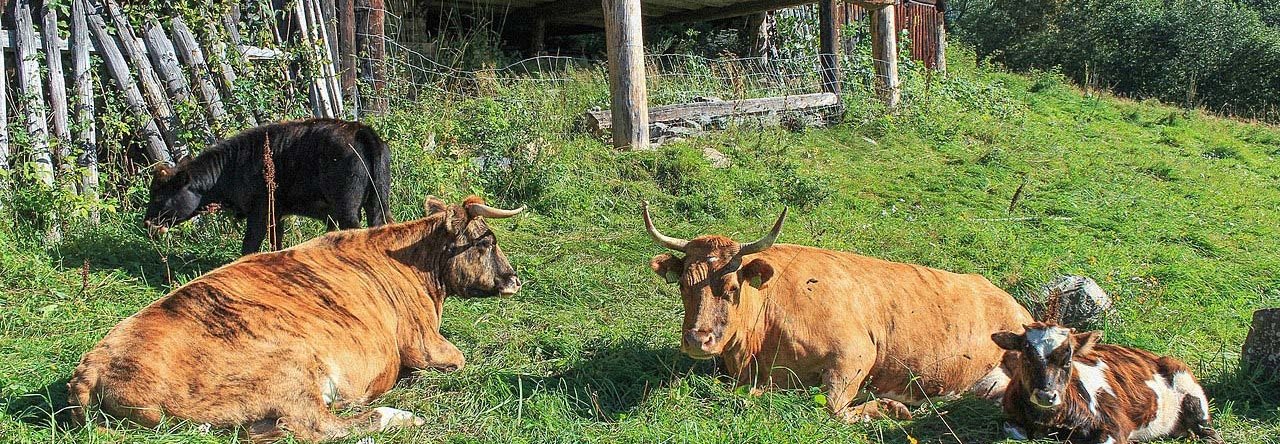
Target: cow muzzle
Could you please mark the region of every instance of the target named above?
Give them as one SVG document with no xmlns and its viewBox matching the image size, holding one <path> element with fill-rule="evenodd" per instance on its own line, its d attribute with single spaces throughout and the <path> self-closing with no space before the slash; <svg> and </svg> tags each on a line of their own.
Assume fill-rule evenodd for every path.
<svg viewBox="0 0 1280 444">
<path fill-rule="evenodd" d="M 720 354 L 722 350 L 722 345 L 718 337 L 711 330 L 690 329 L 686 329 L 683 334 L 682 349 L 686 354 L 695 359 L 709 359 Z"/>
<path fill-rule="evenodd" d="M 1049 390 L 1040 390 L 1038 389 L 1033 391 L 1031 398 L 1032 403 L 1041 408 L 1048 409 L 1056 407 L 1062 403 L 1062 399 L 1059 395 L 1057 391 Z"/>
<path fill-rule="evenodd" d="M 522 284 L 519 278 L 515 275 L 511 275 L 501 280 L 498 286 L 498 292 L 500 296 L 505 297 L 511 296 L 517 293 L 522 288 Z"/>
</svg>

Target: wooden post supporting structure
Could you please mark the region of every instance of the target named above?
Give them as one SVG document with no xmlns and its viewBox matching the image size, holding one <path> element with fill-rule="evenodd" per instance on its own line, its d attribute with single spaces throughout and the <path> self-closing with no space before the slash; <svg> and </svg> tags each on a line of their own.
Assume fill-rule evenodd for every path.
<svg viewBox="0 0 1280 444">
<path fill-rule="evenodd" d="M 43 36 L 44 51 L 49 82 L 49 110 L 52 115 L 52 133 L 55 139 L 55 147 L 53 161 L 61 173 L 71 169 L 70 149 L 71 145 L 66 87 L 62 59 L 61 55 L 62 39 L 58 29 L 57 9 L 47 1 L 41 7 L 42 24 L 41 28 Z"/>
<path fill-rule="evenodd" d="M 81 170 L 78 192 L 92 203 L 96 203 L 99 197 L 99 180 L 94 109 L 93 81 L 89 53 L 90 44 L 86 19 L 87 0 L 72 0 L 70 7 L 71 18 L 70 35 L 70 47 L 73 79 L 76 85 L 76 105 L 74 111 L 74 118 L 79 130 L 75 142 L 78 149 L 76 164 Z M 92 224 L 99 223 L 99 213 L 94 205 L 89 217 Z"/>
<path fill-rule="evenodd" d="M 935 7 L 936 12 L 935 27 L 934 31 L 935 35 L 934 43 L 935 47 L 933 53 L 934 58 L 933 63 L 934 70 L 943 73 L 947 71 L 946 60 L 946 29 L 945 22 L 946 0 L 936 0 Z"/>
<path fill-rule="evenodd" d="M 5 61 L 5 51 L 0 47 L 0 191 L 7 191 L 8 187 L 8 181 L 4 179 L 5 175 L 3 173 L 10 171 L 11 167 L 9 161 L 9 147 L 8 104 L 8 83 L 4 76 L 7 72 L 7 65 Z M 3 16 L 3 9 L 0 9 L 0 16 Z"/>
<path fill-rule="evenodd" d="M 386 80 L 385 49 L 386 44 L 385 27 L 385 0 L 369 0 L 368 22 L 369 26 L 368 33 L 369 50 L 367 55 L 369 62 L 374 94 L 373 100 L 369 101 L 376 113 L 381 114 L 387 112 L 390 103 L 384 91 Z"/>
<path fill-rule="evenodd" d="M 649 121 L 642 25 L 641 0 L 602 0 L 604 12 L 608 58 L 608 70 L 610 79 L 613 146 L 619 148 L 646 149 L 649 141 Z"/>
<path fill-rule="evenodd" d="M 88 25 L 92 39 L 109 73 L 124 94 L 125 101 L 134 115 L 143 117 L 142 135 L 147 141 L 147 155 L 152 162 L 174 166 L 173 160 L 155 119 L 148 112 L 146 103 L 114 38 L 108 31 L 105 21 L 101 15 L 86 11 Z"/>
<path fill-rule="evenodd" d="M 836 19 L 836 11 L 840 4 L 839 0 L 822 0 L 819 5 L 819 20 L 820 48 L 819 53 L 822 82 L 822 91 L 839 95 L 841 91 L 839 60 L 839 28 L 840 24 Z"/>
<path fill-rule="evenodd" d="M 890 110 L 896 109 L 900 101 L 900 93 L 898 73 L 896 31 L 895 22 L 895 9 L 891 0 L 887 4 L 882 2 L 866 5 L 871 14 L 872 54 L 878 92 L 881 99 Z"/>
<path fill-rule="evenodd" d="M 355 0 L 337 0 L 337 36 L 339 59 L 339 67 L 341 86 L 345 97 L 349 97 L 353 114 L 356 119 L 360 118 L 361 106 L 358 95 L 357 83 L 356 58 Z"/>
</svg>

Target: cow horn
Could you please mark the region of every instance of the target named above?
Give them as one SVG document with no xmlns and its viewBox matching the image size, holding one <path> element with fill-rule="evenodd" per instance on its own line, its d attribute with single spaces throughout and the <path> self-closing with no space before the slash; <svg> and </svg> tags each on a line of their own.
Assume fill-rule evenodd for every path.
<svg viewBox="0 0 1280 444">
<path fill-rule="evenodd" d="M 512 217 L 524 211 L 526 207 L 525 205 L 513 210 L 499 209 L 478 203 L 466 206 L 468 215 L 472 217 L 483 217 L 491 219 L 496 219 Z"/>
<path fill-rule="evenodd" d="M 689 241 L 682 239 L 670 237 L 664 235 L 656 229 L 652 222 L 648 206 L 649 204 L 646 200 L 643 204 L 643 219 L 649 235 L 660 245 L 676 251 L 684 252 Z"/>
<path fill-rule="evenodd" d="M 770 248 L 777 239 L 780 234 L 787 212 L 785 207 L 769 233 L 758 240 L 749 244 L 740 244 L 739 254 L 744 255 L 758 253 Z"/>
</svg>

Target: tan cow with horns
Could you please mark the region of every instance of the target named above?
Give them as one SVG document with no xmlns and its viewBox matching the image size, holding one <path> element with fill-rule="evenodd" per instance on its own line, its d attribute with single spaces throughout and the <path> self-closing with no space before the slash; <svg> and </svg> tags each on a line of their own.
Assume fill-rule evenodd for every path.
<svg viewBox="0 0 1280 444">
<path fill-rule="evenodd" d="M 68 383 L 71 412 L 79 422 L 90 416 L 85 407 L 95 406 L 109 415 L 152 427 L 166 417 L 224 427 L 244 427 L 251 440 L 274 440 L 289 432 L 303 441 L 328 441 L 356 433 L 423 424 L 425 420 L 405 411 L 383 406 L 345 419 L 331 410 L 367 403 L 391 389 L 400 376 L 417 369 L 456 370 L 465 363 L 461 352 L 438 332 L 446 295 L 471 296 L 511 295 L 522 285 L 483 219 L 510 217 L 522 211 L 491 208 L 474 196 L 455 206 L 429 196 L 424 219 L 367 229 L 333 232 L 283 251 L 250 255 L 199 277 L 120 322 L 82 360 Z"/>
<path fill-rule="evenodd" d="M 642 215 L 649 234 L 659 245 L 685 254 L 683 258 L 663 253 L 652 258 L 651 269 L 670 283 L 678 283 L 685 311 L 682 332 L 682 351 L 696 359 L 722 358 L 728 373 L 752 388 L 823 386 L 829 411 L 847 422 L 884 417 L 910 418 L 906 405 L 972 392 L 986 399 L 999 399 L 1009 382 L 1009 372 L 1000 365 L 1004 352 L 989 339 L 992 332 L 1019 328 L 1033 319 L 1027 310 L 981 275 L 962 275 L 912 264 L 896 263 L 854 254 L 796 245 L 775 244 L 786 216 L 785 208 L 768 235 L 745 245 L 722 235 L 707 235 L 688 240 L 668 237 L 654 228 L 646 201 Z M 874 398 L 854 406 L 863 388 Z"/>
</svg>

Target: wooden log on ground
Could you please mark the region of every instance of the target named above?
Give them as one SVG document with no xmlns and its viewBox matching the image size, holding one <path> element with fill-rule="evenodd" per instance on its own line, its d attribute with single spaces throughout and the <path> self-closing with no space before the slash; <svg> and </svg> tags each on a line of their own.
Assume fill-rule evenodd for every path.
<svg viewBox="0 0 1280 444">
<path fill-rule="evenodd" d="M 896 109 L 900 101 L 900 92 L 898 76 L 897 49 L 894 6 L 875 5 L 870 11 L 871 15 L 872 54 L 878 94 L 887 107 L 891 110 Z"/>
<path fill-rule="evenodd" d="M 170 23 L 174 36 L 173 42 L 178 56 L 196 81 L 196 90 L 213 120 L 214 127 L 220 127 L 226 119 L 227 115 L 220 95 L 205 59 L 203 51 L 192 32 L 181 17 L 173 17 Z"/>
<path fill-rule="evenodd" d="M 1255 311 L 1250 329 L 1241 351 L 1241 367 L 1252 375 L 1260 377 L 1260 381 L 1273 383 L 1280 382 L 1280 308 L 1269 308 Z"/>
<path fill-rule="evenodd" d="M 36 179 L 47 186 L 53 186 L 55 181 L 54 170 L 48 143 L 48 135 L 46 106 L 44 102 L 44 90 L 38 61 L 39 51 L 35 38 L 31 4 L 31 0 L 18 0 L 14 6 L 14 21 L 17 40 L 15 55 L 18 68 L 17 72 L 19 97 L 24 103 L 27 133 L 30 141 L 31 157 L 35 165 Z"/>
<path fill-rule="evenodd" d="M 653 136 L 649 141 L 655 141 L 671 135 L 670 128 L 687 128 L 698 131 L 725 126 L 734 122 L 755 122 L 765 126 L 781 124 L 789 115 L 807 115 L 815 117 L 819 123 L 829 117 L 828 112 L 839 109 L 839 98 L 837 94 L 825 92 L 801 95 L 724 101 L 714 100 L 650 108 L 646 120 L 654 126 L 645 130 Z M 611 134 L 617 116 L 609 110 L 593 110 L 583 114 L 581 122 L 583 129 L 598 137 L 604 137 Z"/>
<path fill-rule="evenodd" d="M 189 150 L 183 142 L 176 137 L 174 129 L 181 126 L 169 100 L 163 89 L 160 78 L 151 65 L 142 42 L 137 36 L 127 18 L 114 0 L 103 0 L 107 16 L 111 19 L 117 33 L 117 38 L 131 67 L 138 73 L 137 80 L 162 136 L 168 145 L 173 159 L 180 161 L 190 155 Z"/>
<path fill-rule="evenodd" d="M 73 79 L 76 86 L 76 105 L 74 109 L 74 120 L 79 130 L 76 136 L 75 143 L 78 152 L 76 163 L 81 170 L 79 185 L 79 192 L 91 202 L 97 202 L 99 195 L 98 155 L 96 141 L 96 130 L 94 116 L 93 74 L 89 54 L 90 45 L 86 18 L 87 0 L 72 0 L 71 9 L 70 43 Z M 90 222 L 95 224 L 99 223 L 99 214 L 95 205 L 90 214 Z"/>
<path fill-rule="evenodd" d="M 66 86 L 61 54 L 62 39 L 58 29 L 57 10 L 47 0 L 41 9 L 43 41 L 43 46 L 49 82 L 49 109 L 52 119 L 52 132 L 55 142 L 53 162 L 57 165 L 60 172 L 68 171 L 71 167 L 70 150 L 71 144 Z"/>
<path fill-rule="evenodd" d="M 645 149 L 650 139 L 648 107 L 642 25 L 641 0 L 603 0 L 608 58 L 608 70 L 610 79 L 613 145 L 618 148 Z"/>
<path fill-rule="evenodd" d="M 99 53 L 108 72 L 123 93 L 126 102 L 132 114 L 143 118 L 142 136 L 147 140 L 146 151 L 150 162 L 161 164 L 174 165 L 173 159 L 154 117 L 148 112 L 146 101 L 134 80 L 124 56 L 117 44 L 115 37 L 110 34 L 102 15 L 86 12 L 86 19 L 91 38 Z"/>
</svg>

